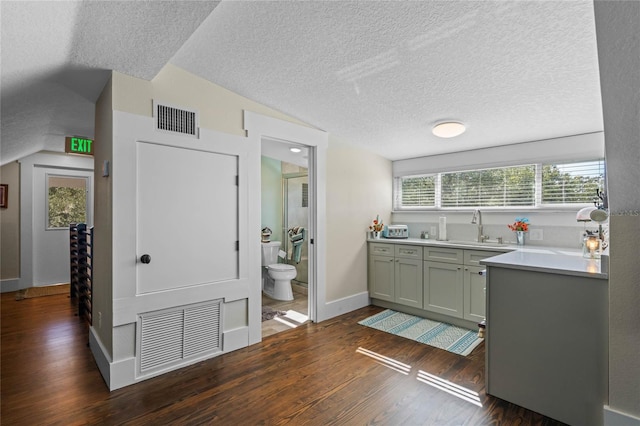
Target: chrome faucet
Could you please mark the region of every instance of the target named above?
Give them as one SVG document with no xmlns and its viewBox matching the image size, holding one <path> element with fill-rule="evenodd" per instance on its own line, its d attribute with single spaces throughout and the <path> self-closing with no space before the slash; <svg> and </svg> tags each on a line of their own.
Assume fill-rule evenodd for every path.
<svg viewBox="0 0 640 426">
<path fill-rule="evenodd" d="M 483 235 L 483 231 L 482 218 L 481 212 L 479 209 L 475 209 L 473 213 L 473 218 L 472 216 L 471 224 L 477 224 L 477 242 L 481 243 L 485 241 L 490 237 Z"/>
</svg>

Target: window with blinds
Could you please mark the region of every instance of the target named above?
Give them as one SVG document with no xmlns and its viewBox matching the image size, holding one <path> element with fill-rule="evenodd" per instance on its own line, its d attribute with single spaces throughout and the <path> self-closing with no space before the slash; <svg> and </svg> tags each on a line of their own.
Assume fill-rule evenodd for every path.
<svg viewBox="0 0 640 426">
<path fill-rule="evenodd" d="M 442 174 L 441 188 L 442 198 L 441 207 L 450 207 L 533 206 L 535 202 L 535 165 L 468 171 Z"/>
<path fill-rule="evenodd" d="M 435 199 L 436 175 L 425 175 L 423 176 L 409 176 L 400 178 L 399 197 L 401 201 L 401 206 L 406 207 L 435 207 Z"/>
<path fill-rule="evenodd" d="M 477 170 L 472 170 L 425 175 L 400 176 L 395 179 L 394 191 L 395 198 L 394 209 L 399 210 L 410 210 L 440 208 L 497 207 L 534 207 L 585 204 L 592 202 L 598 189 L 604 188 L 605 164 L 604 159 L 591 161 L 557 164 L 538 164 Z"/>
<path fill-rule="evenodd" d="M 542 165 L 542 204 L 551 204 L 555 205 L 562 204 L 591 203 L 597 195 L 597 191 L 603 188 L 605 176 L 605 167 L 604 160 L 564 164 L 546 164 Z"/>
</svg>

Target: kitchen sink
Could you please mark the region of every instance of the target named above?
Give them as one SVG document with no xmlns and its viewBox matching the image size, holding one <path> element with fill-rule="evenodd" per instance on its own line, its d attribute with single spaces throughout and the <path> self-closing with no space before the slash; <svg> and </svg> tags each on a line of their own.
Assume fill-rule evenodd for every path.
<svg viewBox="0 0 640 426">
<path fill-rule="evenodd" d="M 503 247 L 507 247 L 511 244 L 504 243 L 500 243 L 496 241 L 487 241 L 481 242 L 473 241 L 453 240 L 449 240 L 445 242 L 452 245 L 459 245 L 479 247 L 494 247 L 499 248 Z"/>
</svg>

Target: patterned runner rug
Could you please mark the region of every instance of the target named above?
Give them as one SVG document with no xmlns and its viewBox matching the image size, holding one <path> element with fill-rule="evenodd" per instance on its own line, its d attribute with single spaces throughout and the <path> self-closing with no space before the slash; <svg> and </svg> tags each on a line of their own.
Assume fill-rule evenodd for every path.
<svg viewBox="0 0 640 426">
<path fill-rule="evenodd" d="M 389 309 L 358 322 L 358 324 L 366 326 L 403 337 L 457 354 L 465 356 L 471 353 L 484 339 L 478 338 L 478 332 L 448 324 L 394 311 Z"/>
</svg>

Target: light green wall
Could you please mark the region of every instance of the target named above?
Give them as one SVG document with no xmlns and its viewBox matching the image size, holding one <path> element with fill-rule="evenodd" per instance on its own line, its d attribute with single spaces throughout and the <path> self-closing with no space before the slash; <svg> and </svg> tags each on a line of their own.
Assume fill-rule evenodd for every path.
<svg viewBox="0 0 640 426">
<path fill-rule="evenodd" d="M 281 161 L 263 156 L 261 160 L 261 228 L 268 227 L 273 231 L 271 241 L 279 241 L 282 237 L 283 198 L 282 195 L 282 178 Z"/>
</svg>

